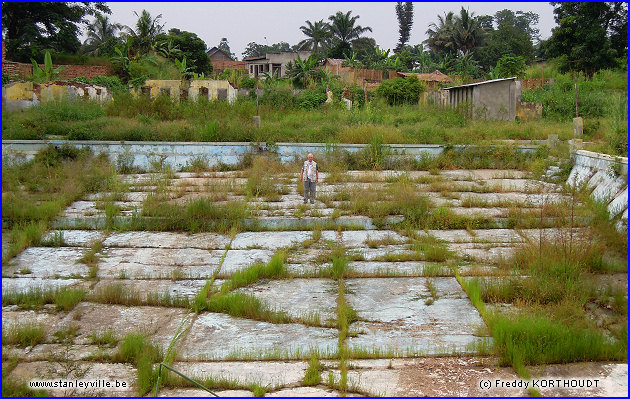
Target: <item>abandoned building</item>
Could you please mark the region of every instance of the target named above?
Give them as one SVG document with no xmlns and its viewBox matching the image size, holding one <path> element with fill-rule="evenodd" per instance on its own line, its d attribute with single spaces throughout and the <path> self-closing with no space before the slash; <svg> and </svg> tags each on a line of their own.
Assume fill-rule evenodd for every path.
<svg viewBox="0 0 630 399">
<path fill-rule="evenodd" d="M 444 88 L 446 92 L 445 99 L 447 105 L 454 107 L 468 103 L 471 107 L 469 112 L 472 119 L 482 119 L 505 120 L 514 121 L 516 117 L 516 107 L 517 99 L 520 99 L 520 82 L 517 82 L 515 77 L 498 79 Z"/>
<path fill-rule="evenodd" d="M 236 91 L 227 80 L 194 80 L 190 81 L 172 80 L 148 80 L 141 86 L 131 91 L 134 96 L 146 95 L 152 98 L 162 95 L 170 96 L 172 101 L 177 102 L 188 99 L 195 101 L 202 98 L 209 100 L 216 100 L 227 101 L 231 104 L 236 100 Z"/>
<path fill-rule="evenodd" d="M 112 96 L 105 86 L 83 84 L 78 82 L 70 82 L 56 81 L 38 84 L 31 82 L 12 82 L 2 86 L 2 107 L 3 111 L 20 110 L 42 103 L 53 101 L 76 99 L 88 99 L 100 102 L 112 100 Z"/>
<path fill-rule="evenodd" d="M 312 53 L 309 51 L 298 51 L 294 52 L 290 52 L 268 53 L 264 56 L 250 57 L 244 58 L 250 77 L 255 78 L 259 77 L 264 78 L 264 74 L 268 74 L 269 76 L 282 77 L 286 77 L 286 67 L 289 62 L 295 62 L 299 56 L 302 60 L 308 59 Z"/>
</svg>

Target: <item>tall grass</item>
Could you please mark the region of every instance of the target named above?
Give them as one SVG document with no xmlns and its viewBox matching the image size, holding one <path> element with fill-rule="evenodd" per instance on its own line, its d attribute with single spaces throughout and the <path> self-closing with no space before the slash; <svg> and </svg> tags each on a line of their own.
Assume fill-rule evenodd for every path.
<svg viewBox="0 0 630 399">
<path fill-rule="evenodd" d="M 37 287 L 32 287 L 25 291 L 4 291 L 2 299 L 3 306 L 12 305 L 17 305 L 21 308 L 26 309 L 33 310 L 42 308 L 45 304 L 55 304 L 56 311 L 71 311 L 85 296 L 86 292 L 82 289 L 65 288 L 53 289 L 48 289 Z"/>
<path fill-rule="evenodd" d="M 3 258 L 3 264 L 28 246 L 39 244 L 41 237 L 51 220 L 55 217 L 67 206 L 87 193 L 101 190 L 114 171 L 105 156 L 94 156 L 89 151 L 81 150 L 66 145 L 56 148 L 51 145 L 38 153 L 33 160 L 23 164 L 13 164 L 3 163 L 2 174 L 3 197 L 2 206 L 3 224 L 11 231 L 10 246 Z"/>
<path fill-rule="evenodd" d="M 120 344 L 118 353 L 113 358 L 113 362 L 121 362 L 132 363 L 137 369 L 137 387 L 139 395 L 144 395 L 152 389 L 157 378 L 157 369 L 154 369 L 153 364 L 160 361 L 162 354 L 160 349 L 156 346 L 144 335 L 140 333 L 130 333 L 125 336 Z"/>
<path fill-rule="evenodd" d="M 6 113 L 3 123 L 3 139 L 43 139 L 49 135 L 61 135 L 73 140 L 106 140 L 209 141 L 369 143 L 378 138 L 385 144 L 404 143 L 478 143 L 485 140 L 506 139 L 545 139 L 548 134 L 558 134 L 564 138 L 570 137 L 569 124 L 555 121 L 529 122 L 516 125 L 510 122 L 469 120 L 456 111 L 429 106 L 406 105 L 393 107 L 373 100 L 369 106 L 349 111 L 338 108 L 320 108 L 308 110 L 271 103 L 260 106 L 260 114 L 263 121 L 261 128 L 256 127 L 250 120 L 256 112 L 256 101 L 240 98 L 232 105 L 218 101 L 187 101 L 175 103 L 163 96 L 153 99 L 143 97 L 119 96 L 103 109 L 88 102 L 65 102 L 47 107 L 33 107 L 23 112 Z"/>
<path fill-rule="evenodd" d="M 290 323 L 294 321 L 287 313 L 276 311 L 252 295 L 248 295 L 237 292 L 233 292 L 228 294 L 211 296 L 205 303 L 205 306 L 201 310 L 206 310 L 211 312 L 224 313 L 236 317 L 241 317 L 256 320 L 265 321 L 278 324 Z"/>
<path fill-rule="evenodd" d="M 241 287 L 248 286 L 261 279 L 280 278 L 287 276 L 287 271 L 285 263 L 286 254 L 281 252 L 276 254 L 275 254 L 267 264 L 255 264 L 245 269 L 236 272 L 226 281 L 222 285 L 220 291 L 223 294 Z"/>
<path fill-rule="evenodd" d="M 616 341 L 612 342 L 599 331 L 588 328 L 582 328 L 555 321 L 543 316 L 524 315 L 513 317 L 498 317 L 492 321 L 491 327 L 495 345 L 498 349 L 501 361 L 504 365 L 564 363 L 587 361 L 614 360 L 627 360 L 627 342 Z"/>
<path fill-rule="evenodd" d="M 233 202 L 229 204 L 217 204 L 209 198 L 200 198 L 188 201 L 185 205 L 178 205 L 166 202 L 164 198 L 158 195 L 150 194 L 144 201 L 141 215 L 131 219 L 127 225 L 119 228 L 131 230 L 168 231 L 185 231 L 190 232 L 209 231 L 228 232 L 232 229 L 241 225 L 244 219 L 250 215 L 246 202 Z"/>
<path fill-rule="evenodd" d="M 32 347 L 44 341 L 45 333 L 44 327 L 36 323 L 23 323 L 19 324 L 11 325 L 3 329 L 2 334 L 2 345 L 15 345 L 19 347 Z"/>
</svg>

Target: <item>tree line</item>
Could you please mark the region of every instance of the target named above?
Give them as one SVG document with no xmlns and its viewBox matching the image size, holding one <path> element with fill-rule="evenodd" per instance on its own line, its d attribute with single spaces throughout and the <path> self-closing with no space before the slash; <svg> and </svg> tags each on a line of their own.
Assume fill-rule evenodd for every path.
<svg viewBox="0 0 630 399">
<path fill-rule="evenodd" d="M 346 66 L 407 72 L 431 72 L 435 69 L 467 78 L 492 78 L 524 74 L 525 66 L 536 61 L 554 59 L 561 71 L 576 70 L 590 77 L 599 69 L 622 67 L 627 64 L 627 3 L 553 3 L 556 25 L 550 38 L 542 41 L 537 26 L 540 17 L 535 13 L 504 9 L 492 15 L 477 15 L 462 6 L 458 13 L 450 12 L 440 15 L 425 29 L 427 38 L 423 43 L 410 44 L 410 34 L 413 24 L 414 3 L 398 2 L 393 6 L 398 22 L 399 41 L 393 50 L 381 48 L 369 34 L 373 28 L 359 24 L 360 15 L 339 11 L 325 19 L 308 20 L 299 28 L 305 38 L 293 46 L 284 41 L 270 45 L 249 42 L 242 57 L 260 56 L 270 52 L 308 50 L 314 53 L 313 59 L 335 58 L 343 59 Z M 212 73 L 212 66 L 206 54 L 207 44 L 194 33 L 174 28 L 165 33 L 162 15 L 152 16 L 145 10 L 136 14 L 138 19 L 134 27 L 124 26 L 109 19 L 111 11 L 105 3 L 88 2 L 80 3 L 4 3 L 2 21 L 8 59 L 27 62 L 34 58 L 41 62 L 45 53 L 103 57 L 114 61 L 119 76 L 128 80 L 142 78 L 148 69 L 166 76 L 171 70 L 190 76 Z M 222 38 L 217 47 L 233 57 L 227 38 Z M 82 44 L 78 38 L 82 25 L 86 28 L 87 38 Z"/>
</svg>

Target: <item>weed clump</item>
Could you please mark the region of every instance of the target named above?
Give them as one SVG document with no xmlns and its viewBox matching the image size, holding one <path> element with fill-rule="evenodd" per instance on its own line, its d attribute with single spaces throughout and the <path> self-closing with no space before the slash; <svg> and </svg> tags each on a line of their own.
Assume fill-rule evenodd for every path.
<svg viewBox="0 0 630 399">
<path fill-rule="evenodd" d="M 32 347 L 44 341 L 45 335 L 45 330 L 41 325 L 34 323 L 25 323 L 21 324 L 16 324 L 3 329 L 2 341 L 3 345 L 15 345 L 23 348 L 28 347 Z"/>
<path fill-rule="evenodd" d="M 307 386 L 313 386 L 317 385 L 321 383 L 321 373 L 323 368 L 316 354 L 312 354 L 310 359 L 309 366 L 302 381 L 302 385 Z"/>
</svg>

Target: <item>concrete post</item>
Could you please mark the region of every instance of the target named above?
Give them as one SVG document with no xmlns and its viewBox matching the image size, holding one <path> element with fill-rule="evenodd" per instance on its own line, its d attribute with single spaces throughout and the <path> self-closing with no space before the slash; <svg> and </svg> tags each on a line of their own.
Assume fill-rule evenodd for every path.
<svg viewBox="0 0 630 399">
<path fill-rule="evenodd" d="M 573 118 L 573 128 L 574 132 L 573 137 L 577 138 L 582 137 L 583 133 L 583 121 L 582 117 L 575 117 L 577 118 Z"/>
<path fill-rule="evenodd" d="M 547 146 L 551 148 L 556 148 L 559 142 L 559 139 L 557 134 L 549 134 L 548 137 L 547 142 Z"/>
<path fill-rule="evenodd" d="M 258 115 L 254 116 L 253 115 L 252 121 L 254 125 L 258 128 L 262 127 L 261 126 L 261 117 Z"/>
</svg>

